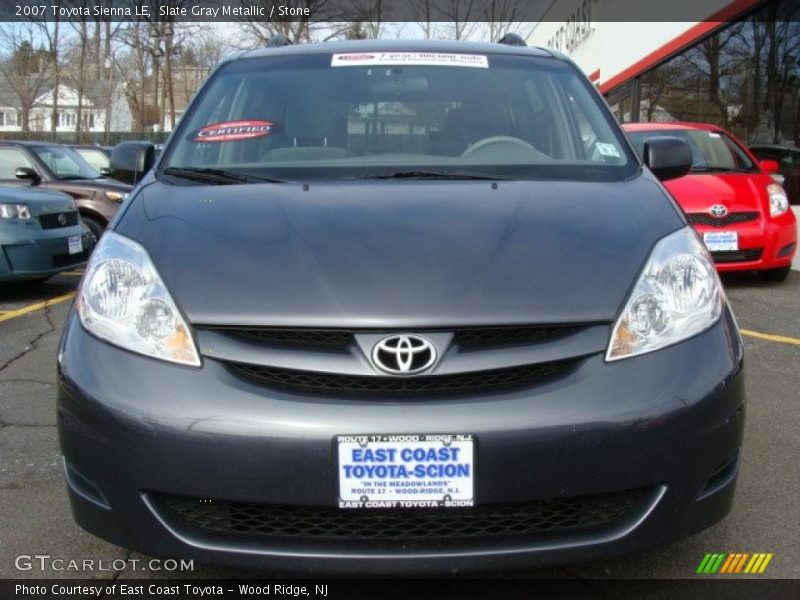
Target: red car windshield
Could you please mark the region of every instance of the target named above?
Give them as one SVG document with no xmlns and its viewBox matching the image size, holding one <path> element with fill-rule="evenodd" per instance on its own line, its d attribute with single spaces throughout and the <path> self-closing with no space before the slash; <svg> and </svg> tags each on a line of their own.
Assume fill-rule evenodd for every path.
<svg viewBox="0 0 800 600">
<path fill-rule="evenodd" d="M 644 142 L 649 138 L 666 136 L 678 138 L 686 142 L 690 147 L 692 155 L 692 172 L 697 173 L 750 172 L 757 172 L 758 168 L 739 145 L 729 136 L 722 132 L 696 129 L 684 129 L 680 130 L 663 130 L 630 132 L 630 137 L 640 157 L 643 153 Z"/>
</svg>

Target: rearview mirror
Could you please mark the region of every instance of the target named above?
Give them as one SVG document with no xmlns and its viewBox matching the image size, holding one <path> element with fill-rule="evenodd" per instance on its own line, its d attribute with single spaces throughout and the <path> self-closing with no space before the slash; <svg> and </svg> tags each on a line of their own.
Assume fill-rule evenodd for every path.
<svg viewBox="0 0 800 600">
<path fill-rule="evenodd" d="M 778 162 L 770 159 L 760 160 L 760 166 L 764 173 L 771 175 L 777 173 L 780 167 Z"/>
<path fill-rule="evenodd" d="M 154 145 L 148 142 L 129 141 L 131 142 L 121 142 L 114 147 L 110 160 L 109 175 L 119 181 L 135 186 L 153 166 L 156 157 Z"/>
<path fill-rule="evenodd" d="M 664 181 L 681 177 L 689 173 L 692 165 L 691 150 L 687 143 L 680 139 L 675 137 L 660 136 L 647 139 L 644 143 L 643 160 L 657 178 Z"/>
<path fill-rule="evenodd" d="M 30 180 L 32 185 L 37 185 L 41 182 L 41 178 L 37 171 L 32 168 L 28 167 L 18 167 L 15 171 L 15 177 L 19 179 L 26 179 Z"/>
</svg>

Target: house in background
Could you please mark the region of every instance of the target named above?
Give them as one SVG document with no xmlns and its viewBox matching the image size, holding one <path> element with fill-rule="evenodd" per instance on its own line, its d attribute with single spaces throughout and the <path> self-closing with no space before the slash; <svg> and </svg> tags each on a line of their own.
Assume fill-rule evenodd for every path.
<svg viewBox="0 0 800 600">
<path fill-rule="evenodd" d="M 107 131 L 131 131 L 133 123 L 131 111 L 126 98 L 119 86 L 112 85 L 107 81 L 102 80 L 89 83 L 81 101 L 77 90 L 67 84 L 61 83 L 58 90 L 58 102 L 56 132 L 76 132 L 79 104 L 82 123 L 81 132 L 100 133 Z M 19 97 L 7 79 L 0 75 L 0 132 L 23 132 L 21 119 L 22 109 Z M 29 113 L 29 132 L 51 132 L 52 126 L 54 95 L 54 86 L 48 81 L 42 85 L 42 92 L 37 95 L 31 106 Z M 106 128 L 107 121 L 111 125 Z"/>
</svg>

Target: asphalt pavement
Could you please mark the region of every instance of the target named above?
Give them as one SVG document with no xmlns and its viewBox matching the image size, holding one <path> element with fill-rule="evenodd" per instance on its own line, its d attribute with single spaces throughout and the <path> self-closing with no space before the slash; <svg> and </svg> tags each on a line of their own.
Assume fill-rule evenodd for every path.
<svg viewBox="0 0 800 600">
<path fill-rule="evenodd" d="M 181 573 L 148 569 L 147 558 L 102 541 L 81 530 L 71 519 L 64 483 L 55 427 L 56 352 L 59 338 L 79 277 L 78 272 L 59 276 L 40 286 L 0 286 L 0 507 L 0 578 L 67 577 L 113 578 L 126 577 L 234 577 L 254 574 L 196 564 L 193 571 Z M 723 278 L 733 309 L 745 334 L 748 407 L 742 467 L 734 506 L 730 516 L 711 528 L 682 541 L 646 554 L 542 569 L 514 575 L 533 577 L 568 578 L 583 586 L 592 578 L 680 578 L 713 577 L 694 573 L 706 553 L 723 552 L 773 553 L 773 557 L 761 578 L 800 578 L 800 321 L 800 272 L 794 270 L 783 284 L 764 284 L 752 273 Z M 45 555 L 66 560 L 95 560 L 93 570 L 58 570 L 48 563 L 43 570 L 35 561 L 29 570 L 16 558 L 22 555 Z"/>
</svg>

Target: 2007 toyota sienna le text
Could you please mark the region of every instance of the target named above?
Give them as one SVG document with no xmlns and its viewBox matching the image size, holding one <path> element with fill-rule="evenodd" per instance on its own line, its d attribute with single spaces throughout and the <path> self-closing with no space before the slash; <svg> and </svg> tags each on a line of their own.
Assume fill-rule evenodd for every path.
<svg viewBox="0 0 800 600">
<path fill-rule="evenodd" d="M 59 356 L 58 423 L 74 518 L 87 530 L 118 545 L 149 554 L 283 570 L 388 573 L 505 568 L 606 556 L 664 544 L 714 524 L 730 510 L 738 470 L 744 415 L 741 339 L 709 254 L 659 181 L 687 173 L 692 158 L 684 141 L 662 136 L 647 143 L 642 164 L 598 93 L 571 62 L 548 51 L 512 45 L 400 41 L 281 46 L 244 53 L 221 64 L 198 94 L 156 162 L 133 191 L 90 259 L 63 336 Z M 135 144 L 116 149 L 111 169 L 150 169 L 153 148 Z"/>
</svg>

